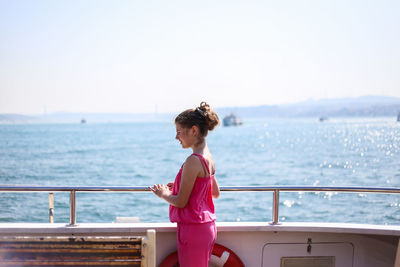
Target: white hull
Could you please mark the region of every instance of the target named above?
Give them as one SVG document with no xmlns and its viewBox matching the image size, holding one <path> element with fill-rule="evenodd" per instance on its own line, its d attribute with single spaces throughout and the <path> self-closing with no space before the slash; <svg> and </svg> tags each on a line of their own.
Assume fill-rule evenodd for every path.
<svg viewBox="0 0 400 267">
<path fill-rule="evenodd" d="M 311 223 L 283 223 L 279 225 L 271 225 L 265 222 L 220 222 L 217 223 L 218 233 L 217 243 L 229 248 L 237 254 L 246 266 L 279 267 L 281 257 L 297 257 L 334 256 L 336 267 L 394 267 L 400 234 L 400 226 L 388 226 L 349 224 Z M 62 224 L 32 223 L 0 223 L 0 236 L 118 236 L 145 235 L 147 229 L 156 229 L 156 266 L 158 266 L 167 255 L 176 250 L 176 225 L 171 223 L 84 223 L 71 227 Z M 312 248 L 307 250 L 309 244 Z"/>
</svg>

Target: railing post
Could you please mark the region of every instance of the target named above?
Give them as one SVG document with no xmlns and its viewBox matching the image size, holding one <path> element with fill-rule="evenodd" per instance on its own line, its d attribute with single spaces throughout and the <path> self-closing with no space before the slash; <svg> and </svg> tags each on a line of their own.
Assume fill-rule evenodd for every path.
<svg viewBox="0 0 400 267">
<path fill-rule="evenodd" d="M 275 225 L 280 224 L 279 221 L 279 189 L 275 189 L 273 195 L 273 221 L 269 224 Z"/>
<path fill-rule="evenodd" d="M 54 193 L 49 193 L 49 223 L 54 223 Z"/>
<path fill-rule="evenodd" d="M 76 226 L 76 192 L 75 190 L 71 190 L 70 193 L 70 222 L 69 226 Z"/>
</svg>

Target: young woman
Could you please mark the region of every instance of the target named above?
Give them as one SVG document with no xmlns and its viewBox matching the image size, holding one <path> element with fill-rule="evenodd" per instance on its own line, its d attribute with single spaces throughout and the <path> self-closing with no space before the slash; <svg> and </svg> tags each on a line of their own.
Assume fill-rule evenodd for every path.
<svg viewBox="0 0 400 267">
<path fill-rule="evenodd" d="M 183 148 L 191 148 L 193 152 L 186 160 L 180 169 L 173 183 L 167 185 L 159 184 L 149 188 L 158 196 L 170 204 L 169 215 L 171 222 L 177 222 L 177 241 L 179 262 L 181 267 L 207 267 L 217 235 L 215 224 L 216 215 L 214 209 L 213 198 L 218 198 L 220 193 L 219 187 L 215 175 L 215 167 L 212 156 L 208 148 L 206 141 L 207 133 L 215 128 L 219 123 L 219 119 L 215 111 L 206 103 L 202 102 L 196 109 L 190 109 L 182 112 L 175 118 L 176 132 L 176 138 L 181 144 Z"/>
</svg>

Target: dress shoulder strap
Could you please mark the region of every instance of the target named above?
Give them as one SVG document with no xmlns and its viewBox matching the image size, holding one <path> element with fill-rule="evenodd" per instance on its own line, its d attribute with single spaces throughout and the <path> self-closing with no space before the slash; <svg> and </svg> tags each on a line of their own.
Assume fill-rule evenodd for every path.
<svg viewBox="0 0 400 267">
<path fill-rule="evenodd" d="M 203 168 L 204 171 L 207 176 L 207 173 L 210 177 L 211 175 L 211 171 L 207 163 L 207 162 L 203 156 L 199 154 L 195 153 L 192 154 L 196 156 L 200 159 L 200 160 L 202 164 Z"/>
</svg>

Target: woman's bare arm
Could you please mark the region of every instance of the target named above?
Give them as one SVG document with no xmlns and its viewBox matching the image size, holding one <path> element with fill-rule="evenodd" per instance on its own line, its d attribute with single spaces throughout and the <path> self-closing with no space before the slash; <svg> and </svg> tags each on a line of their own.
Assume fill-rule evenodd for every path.
<svg viewBox="0 0 400 267">
<path fill-rule="evenodd" d="M 212 185 L 212 194 L 213 198 L 218 198 L 220 195 L 220 190 L 216 177 L 215 179 L 215 175 L 213 178 Z"/>
<path fill-rule="evenodd" d="M 170 204 L 179 208 L 185 207 L 188 202 L 191 193 L 195 183 L 197 177 L 199 173 L 199 169 L 201 168 L 201 164 L 195 156 L 190 156 L 186 161 L 183 167 L 180 187 L 179 191 L 177 195 L 172 195 L 171 191 L 169 190 L 168 186 L 159 184 L 149 188 L 151 190 L 158 196 L 166 201 Z"/>
</svg>

